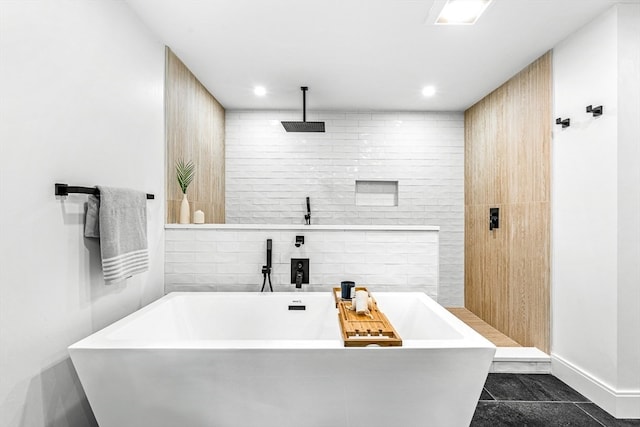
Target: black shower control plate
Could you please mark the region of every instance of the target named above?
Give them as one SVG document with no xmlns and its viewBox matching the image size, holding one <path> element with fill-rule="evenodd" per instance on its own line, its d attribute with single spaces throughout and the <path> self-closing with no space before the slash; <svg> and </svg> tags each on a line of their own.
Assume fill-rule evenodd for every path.
<svg viewBox="0 0 640 427">
<path fill-rule="evenodd" d="M 296 283 L 296 274 L 298 267 L 298 263 L 302 263 L 303 276 L 302 283 L 305 284 L 309 284 L 309 259 L 307 258 L 303 259 L 299 259 L 291 259 L 291 283 L 294 284 Z"/>
<path fill-rule="evenodd" d="M 499 208 L 490 208 L 489 211 L 489 229 L 491 230 L 499 228 Z"/>
</svg>

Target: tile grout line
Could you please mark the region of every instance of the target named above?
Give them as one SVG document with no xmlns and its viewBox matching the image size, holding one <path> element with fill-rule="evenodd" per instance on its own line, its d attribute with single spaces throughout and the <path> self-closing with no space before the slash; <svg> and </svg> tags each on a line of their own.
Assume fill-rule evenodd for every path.
<svg viewBox="0 0 640 427">
<path fill-rule="evenodd" d="M 604 427 L 608 427 L 588 412 L 582 408 L 575 402 L 572 403 L 580 410 L 586 414 L 593 419 L 602 426 Z M 582 403 L 584 402 L 579 402 Z"/>
<path fill-rule="evenodd" d="M 600 420 L 597 412 L 593 414 L 586 410 L 586 405 L 589 404 L 599 408 L 599 406 L 583 396 L 582 395 L 580 400 L 533 400 L 503 400 L 499 399 L 489 391 L 489 388 L 485 386 L 483 389 L 493 400 L 481 400 L 484 404 L 495 403 L 499 409 L 501 404 L 505 404 L 504 406 L 508 408 L 510 403 L 515 405 L 518 404 L 523 403 L 537 411 L 535 404 L 571 404 L 579 409 L 578 413 L 589 416 L 582 421 L 586 422 L 589 418 L 595 421 L 597 426 L 606 427 L 611 427 L 607 418 Z M 548 387 L 541 384 L 537 384 L 546 390 Z M 559 392 L 561 388 L 554 387 L 552 388 Z M 520 383 L 520 385 L 526 385 L 521 383 Z M 516 375 L 517 378 L 520 375 Z M 524 387 L 528 389 L 530 387 Z"/>
<path fill-rule="evenodd" d="M 479 401 L 498 404 L 509 403 L 528 403 L 532 404 L 543 403 L 569 404 L 576 406 L 579 410 L 598 423 L 601 427 L 609 427 L 601 421 L 596 418 L 591 414 L 579 406 L 578 403 L 593 403 L 591 402 L 582 402 L 560 401 L 520 401 L 512 400 L 508 401 L 502 400 L 481 400 Z"/>
<path fill-rule="evenodd" d="M 573 404 L 584 403 L 592 403 L 594 402 L 586 401 L 581 401 L 577 402 L 571 401 L 546 400 L 502 400 L 496 399 L 496 402 L 502 402 L 523 403 L 569 403 Z"/>
<path fill-rule="evenodd" d="M 483 388 L 487 393 L 488 394 L 493 398 L 493 400 L 497 401 L 496 397 L 491 393 L 490 392 L 486 387 L 483 387 Z"/>
</svg>

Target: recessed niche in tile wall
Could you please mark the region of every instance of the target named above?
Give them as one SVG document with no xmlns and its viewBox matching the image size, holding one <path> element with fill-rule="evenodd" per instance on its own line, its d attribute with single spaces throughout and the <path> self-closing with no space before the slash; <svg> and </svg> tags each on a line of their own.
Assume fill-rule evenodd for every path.
<svg viewBox="0 0 640 427">
<path fill-rule="evenodd" d="M 376 181 L 356 180 L 356 205 L 363 206 L 398 206 L 398 181 Z"/>
</svg>

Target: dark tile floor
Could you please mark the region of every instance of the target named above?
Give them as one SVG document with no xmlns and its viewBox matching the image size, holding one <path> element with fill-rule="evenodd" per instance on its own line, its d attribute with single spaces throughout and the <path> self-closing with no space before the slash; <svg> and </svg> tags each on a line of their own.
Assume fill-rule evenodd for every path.
<svg viewBox="0 0 640 427">
<path fill-rule="evenodd" d="M 525 426 L 538 427 L 574 426 L 579 427 L 617 427 L 640 426 L 640 420 L 624 420 L 616 419 L 554 376 L 541 374 L 489 374 L 472 420 L 471 427 Z"/>
</svg>

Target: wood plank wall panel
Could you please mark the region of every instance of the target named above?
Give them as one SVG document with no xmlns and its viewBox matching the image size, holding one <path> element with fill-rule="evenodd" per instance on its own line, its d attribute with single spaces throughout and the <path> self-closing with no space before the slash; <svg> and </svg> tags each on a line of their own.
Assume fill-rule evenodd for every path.
<svg viewBox="0 0 640 427">
<path fill-rule="evenodd" d="M 166 47 L 165 100 L 166 164 L 167 223 L 178 223 L 182 194 L 175 175 L 175 161 L 180 158 L 193 161 L 196 167 L 196 176 L 187 191 L 191 212 L 191 221 L 195 210 L 203 210 L 206 223 L 225 223 L 225 143 L 224 139 L 225 111 L 221 104 L 216 100 L 172 51 Z"/>
<path fill-rule="evenodd" d="M 483 320 L 524 346 L 534 346 L 549 353 L 550 304 L 550 276 L 550 154 L 552 115 L 551 53 L 550 51 L 465 112 L 465 307 Z M 500 207 L 500 229 L 489 231 L 489 207 Z"/>
</svg>

